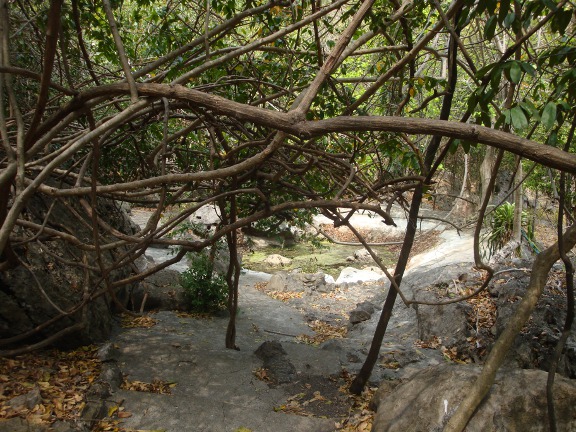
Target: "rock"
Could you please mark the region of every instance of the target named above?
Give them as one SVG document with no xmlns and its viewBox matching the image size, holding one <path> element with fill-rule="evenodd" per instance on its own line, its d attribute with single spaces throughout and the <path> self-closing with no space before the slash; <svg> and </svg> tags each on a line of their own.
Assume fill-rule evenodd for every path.
<svg viewBox="0 0 576 432">
<path fill-rule="evenodd" d="M 421 340 L 428 341 L 436 336 L 442 339 L 443 345 L 448 347 L 465 340 L 469 336 L 468 315 L 470 306 L 466 303 L 463 302 L 445 305 L 415 305 L 419 336 Z M 401 287 L 407 297 L 415 300 L 427 302 L 436 302 L 447 299 L 443 296 L 452 291 L 457 276 L 463 273 L 463 269 L 469 269 L 469 264 L 462 265 L 452 265 L 424 271 L 410 273 L 403 281 Z"/>
<path fill-rule="evenodd" d="M 273 274 L 269 281 L 267 285 L 267 290 L 272 291 L 280 292 L 287 291 L 296 291 L 290 288 L 291 282 L 290 284 L 291 279 L 289 278 L 289 274 L 285 272 L 278 272 Z"/>
<path fill-rule="evenodd" d="M 83 411 L 81 416 L 83 421 L 90 425 L 94 425 L 95 424 L 107 416 L 108 410 L 106 402 L 102 400 L 96 401 L 88 401 Z"/>
<path fill-rule="evenodd" d="M 378 274 L 385 276 L 385 274 L 383 270 L 380 267 L 376 266 L 365 266 L 367 267 L 363 267 L 362 270 L 367 271 L 371 271 Z M 388 271 L 392 274 L 393 274 L 393 271 Z"/>
<path fill-rule="evenodd" d="M 216 226 L 221 222 L 221 218 L 220 211 L 214 204 L 209 204 L 202 207 L 195 212 L 190 216 L 189 221 L 194 224 L 201 224 L 208 230 Z"/>
<path fill-rule="evenodd" d="M 254 353 L 259 358 L 264 361 L 266 361 L 275 357 L 288 355 L 283 348 L 280 342 L 276 341 L 266 341 L 259 346 Z"/>
<path fill-rule="evenodd" d="M 369 252 L 365 249 L 360 249 L 356 251 L 355 251 L 353 257 L 354 255 L 355 260 L 360 261 L 368 261 L 372 263 L 373 259 Z M 376 255 L 378 255 L 377 252 Z"/>
<path fill-rule="evenodd" d="M 102 362 L 115 361 L 119 358 L 120 354 L 119 349 L 110 342 L 107 342 L 101 346 L 98 350 L 97 355 L 98 359 Z"/>
<path fill-rule="evenodd" d="M 352 262 L 373 262 L 373 259 L 369 252 L 365 249 L 360 249 L 356 251 L 355 251 L 353 255 L 347 257 L 345 261 Z M 376 268 L 378 267 L 373 267 Z"/>
<path fill-rule="evenodd" d="M 20 266 L 0 273 L 0 339 L 5 339 L 31 331 L 59 314 L 58 309 L 65 311 L 71 310 L 82 302 L 84 292 L 82 288 L 85 280 L 98 281 L 101 277 L 97 271 L 86 274 L 82 266 L 71 265 L 67 262 L 81 262 L 84 253 L 88 263 L 98 266 L 95 252 L 89 250 L 79 251 L 76 247 L 57 237 L 52 237 L 50 241 L 42 243 L 28 242 L 23 246 L 15 246 L 14 252 L 26 266 Z M 86 344 L 102 342 L 108 338 L 112 329 L 112 317 L 115 310 L 114 302 L 106 295 L 97 298 L 89 304 L 85 313 L 80 310 L 57 321 L 35 335 L 39 339 L 51 336 L 59 331 L 82 322 L 83 327 L 56 342 L 61 348 L 70 348 Z M 37 194 L 31 197 L 25 212 L 32 222 L 53 227 L 62 227 L 81 242 L 92 243 L 91 219 L 77 199 L 55 200 L 45 195 Z M 97 203 L 97 212 L 104 221 L 118 231 L 132 235 L 139 229 L 122 209 L 111 200 L 99 199 Z M 114 250 L 102 250 L 101 258 L 105 267 L 111 266 L 129 247 L 120 247 Z M 106 275 L 111 284 L 133 274 L 130 264 L 116 269 Z M 115 289 L 115 296 L 122 305 L 127 303 L 129 287 Z M 117 238 L 104 235 L 100 244 L 113 243 Z"/>
<path fill-rule="evenodd" d="M 452 346 L 465 339 L 469 336 L 469 330 L 467 316 L 467 312 L 471 307 L 463 302 L 443 305 L 417 305 L 417 322 L 419 338 L 424 341 L 428 341 L 434 338 L 435 336 L 440 338 L 445 346 Z M 424 301 L 438 301 L 437 297 L 431 293 L 427 292 L 423 292 L 417 297 Z"/>
<path fill-rule="evenodd" d="M 339 352 L 343 351 L 342 344 L 336 339 L 331 339 L 322 344 L 321 348 L 322 350 Z"/>
<path fill-rule="evenodd" d="M 294 245 L 297 238 L 297 229 L 288 225 L 287 223 L 283 223 L 274 231 L 269 231 L 250 226 L 246 227 L 242 230 L 246 237 L 245 238 L 247 243 L 257 248 L 262 248 L 277 247 L 282 248 Z"/>
<path fill-rule="evenodd" d="M 467 365 L 441 365 L 417 373 L 383 397 L 378 403 L 378 407 L 373 426 L 372 432 L 411 431 L 418 432 L 441 431 L 467 392 L 472 382 L 480 373 L 480 368 Z M 510 369 L 500 371 L 490 392 L 466 427 L 466 432 L 490 432 L 509 431 L 538 432 L 548 430 L 547 406 L 545 393 L 547 376 L 546 372 L 534 370 Z M 565 431 L 576 430 L 576 382 L 557 375 L 554 388 L 554 396 L 559 430 Z"/>
<path fill-rule="evenodd" d="M 362 310 L 355 309 L 349 313 L 349 319 L 350 323 L 355 324 L 357 324 L 361 322 L 369 320 L 371 318 L 371 314 L 367 313 L 366 311 Z"/>
<path fill-rule="evenodd" d="M 143 303 L 144 311 L 157 310 L 187 310 L 187 303 L 185 298 L 184 291 L 180 283 L 180 274 L 177 270 L 163 269 L 147 278 L 132 291 L 131 298 L 131 302 L 132 310 L 140 311 Z"/>
<path fill-rule="evenodd" d="M 489 263 L 491 266 L 495 266 L 499 264 L 508 264 L 519 268 L 524 262 L 524 260 L 518 257 L 530 257 L 534 253 L 526 242 L 519 242 L 512 240 L 507 243 L 493 255 L 490 258 Z"/>
<path fill-rule="evenodd" d="M 278 254 L 271 254 L 265 258 L 263 262 L 269 265 L 274 266 L 289 266 L 292 262 L 292 260 L 288 258 L 282 256 Z"/>
<path fill-rule="evenodd" d="M 95 381 L 88 389 L 86 395 L 88 400 L 98 400 L 105 399 L 109 398 L 112 394 L 110 386 L 106 383 L 102 381 Z"/>
<path fill-rule="evenodd" d="M 369 407 L 372 411 L 377 412 L 381 401 L 385 399 L 395 388 L 402 384 L 403 380 L 396 379 L 394 380 L 390 380 L 386 379 L 379 383 L 378 390 L 374 394 L 370 402 Z"/>
<path fill-rule="evenodd" d="M 364 302 L 358 303 L 356 309 L 352 310 L 349 314 L 349 320 L 351 324 L 357 324 L 361 322 L 366 321 L 370 319 L 372 314 L 374 313 L 375 307 L 371 302 L 366 301 Z"/>
<path fill-rule="evenodd" d="M 372 271 L 368 270 L 361 270 L 356 268 L 350 267 L 345 267 L 341 272 L 335 283 L 336 285 L 340 285 L 344 283 L 354 283 L 374 281 L 378 281 L 383 280 L 382 275 Z"/>
<path fill-rule="evenodd" d="M 375 305 L 370 302 L 366 301 L 362 302 L 357 304 L 357 309 L 360 310 L 367 312 L 369 314 L 373 314 L 375 309 Z"/>
<path fill-rule="evenodd" d="M 324 293 L 329 292 L 333 289 L 333 284 L 326 283 L 326 275 L 320 271 L 316 273 L 302 273 L 298 275 L 304 286 L 304 290 L 306 294 L 310 295 L 316 292 Z"/>
<path fill-rule="evenodd" d="M 335 284 L 335 280 L 334 277 L 328 274 L 325 274 L 324 276 L 324 280 L 326 285 L 333 285 Z"/>
<path fill-rule="evenodd" d="M 0 420 L 0 432 L 46 432 L 46 428 L 40 425 L 36 425 L 24 419 L 17 417 L 12 418 Z"/>
<path fill-rule="evenodd" d="M 405 347 L 399 347 L 391 351 L 384 353 L 379 356 L 379 364 L 389 369 L 393 369 L 404 368 L 409 365 L 425 360 L 426 358 L 422 351 L 416 349 L 412 346 L 407 346 Z"/>
<path fill-rule="evenodd" d="M 272 291 L 284 292 L 285 291 L 304 292 L 309 295 L 315 292 L 329 292 L 334 288 L 333 284 L 325 282 L 331 278 L 321 272 L 315 273 L 307 273 L 291 272 L 289 273 L 281 271 L 274 274 L 268 283 L 267 290 Z"/>
<path fill-rule="evenodd" d="M 255 351 L 255 355 L 263 361 L 263 368 L 267 370 L 267 375 L 273 384 L 283 384 L 292 382 L 296 372 L 296 368 L 289 360 L 285 351 L 280 343 L 276 341 L 266 341 Z"/>
<path fill-rule="evenodd" d="M 37 405 L 42 403 L 42 397 L 40 393 L 40 389 L 37 387 L 35 387 L 27 393 L 13 398 L 8 401 L 8 405 L 12 407 L 13 410 L 18 411 L 25 409 L 31 410 Z"/>
<path fill-rule="evenodd" d="M 100 375 L 99 380 L 109 385 L 110 389 L 113 391 L 119 389 L 123 382 L 124 378 L 122 373 L 117 363 L 115 362 L 107 362 L 102 364 L 102 370 Z"/>
<path fill-rule="evenodd" d="M 506 363 L 509 367 L 549 369 L 549 365 L 564 325 L 566 313 L 566 298 L 560 291 L 546 289 L 544 293 L 540 298 L 530 320 L 515 339 L 513 346 L 506 358 Z M 497 306 L 496 322 L 492 329 L 494 336 L 498 337 L 508 325 L 516 310 L 521 299 L 525 295 L 530 276 L 528 273 L 515 271 L 510 273 L 505 279 L 496 278 L 489 288 Z M 569 337 L 560 359 L 557 372 L 569 378 L 576 378 L 576 338 L 573 332 Z M 563 270 L 556 269 L 552 275 L 552 280 L 562 278 Z M 521 267 L 525 268 L 529 266 L 525 261 Z"/>
</svg>

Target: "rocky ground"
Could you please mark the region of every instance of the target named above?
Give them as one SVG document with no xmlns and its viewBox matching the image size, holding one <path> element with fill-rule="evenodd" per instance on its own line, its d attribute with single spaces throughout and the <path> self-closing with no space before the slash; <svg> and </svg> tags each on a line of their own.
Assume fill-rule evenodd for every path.
<svg viewBox="0 0 576 432">
<path fill-rule="evenodd" d="M 488 292 L 476 299 L 452 305 L 408 307 L 398 300 L 367 391 L 360 397 L 352 397 L 345 391 L 366 357 L 389 284 L 383 281 L 333 283 L 316 274 L 288 273 L 277 275 L 248 271 L 242 273 L 236 343 L 239 350 L 224 349 L 224 337 L 228 323 L 227 315 L 203 316 L 170 310 L 159 310 L 134 319 L 126 318 L 119 322 L 112 339 L 97 352 L 103 368 L 99 379 L 91 383 L 83 419 L 73 427 L 106 431 L 336 431 L 369 431 L 375 415 L 370 406 L 375 388 L 380 387 L 371 407 L 381 406 L 375 430 L 435 430 L 458 401 L 468 372 L 445 367 L 481 363 L 491 344 L 504 327 L 524 292 L 529 273 L 530 262 L 515 262 L 495 278 Z M 474 270 L 470 234 L 446 230 L 421 239 L 402 285 L 405 298 L 432 301 L 450 298 L 471 292 L 482 282 L 482 275 Z M 561 268 L 557 268 L 549 279 L 539 310 L 517 340 L 515 350 L 506 362 L 509 368 L 546 368 L 566 310 Z M 178 309 L 178 272 L 187 267 L 183 264 L 161 273 L 147 283 L 163 294 L 170 293 L 168 302 L 147 300 L 147 308 Z M 572 338 L 559 371 L 569 378 L 576 378 L 576 344 Z M 0 423 L 0 431 L 34 430 L 16 416 L 8 422 Z M 446 387 L 422 402 L 431 381 L 453 383 L 458 391 Z M 523 375 L 513 379 L 523 392 L 532 383 L 543 381 L 540 375 Z M 401 400 L 417 401 L 407 409 L 418 413 L 416 426 L 399 413 L 408 405 L 397 405 Z M 573 400 L 576 390 L 572 380 L 559 379 L 565 400 Z M 441 416 L 425 416 L 423 409 L 430 403 L 438 404 Z M 151 250 L 149 259 L 165 260 L 166 251 Z M 512 407 L 486 413 L 489 418 L 509 417 L 504 410 Z M 561 411 L 570 418 L 575 410 L 562 405 Z M 69 430 L 70 422 L 55 425 L 62 431 Z M 522 412 L 532 409 L 544 415 L 531 405 L 523 405 Z"/>
</svg>

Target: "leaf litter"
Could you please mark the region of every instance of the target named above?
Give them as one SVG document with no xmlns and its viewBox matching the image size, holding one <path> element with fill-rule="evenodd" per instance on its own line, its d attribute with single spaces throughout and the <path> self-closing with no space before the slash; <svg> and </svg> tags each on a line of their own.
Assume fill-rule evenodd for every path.
<svg viewBox="0 0 576 432">
<path fill-rule="evenodd" d="M 23 418 L 33 424 L 49 425 L 58 420 L 63 421 L 69 421 L 79 419 L 86 404 L 86 393 L 91 383 L 98 378 L 101 370 L 101 363 L 97 356 L 97 346 L 86 346 L 72 351 L 64 351 L 53 349 L 26 354 L 11 358 L 0 358 L 0 419 L 7 419 L 15 417 Z M 39 391 L 40 398 L 30 398 L 28 405 L 34 402 L 34 406 L 27 406 L 27 403 L 14 403 L 14 399 L 20 396 L 24 398 L 34 391 Z"/>
<path fill-rule="evenodd" d="M 327 377 L 314 375 L 305 377 L 287 387 L 288 391 L 292 390 L 296 393 L 287 398 L 286 402 L 274 408 L 276 412 L 310 417 L 331 418 L 336 419 L 334 426 L 336 431 L 351 432 L 367 432 L 371 430 L 374 418 L 374 413 L 370 408 L 370 403 L 377 388 L 368 386 L 359 396 L 350 394 L 348 390 L 354 377 L 344 368 L 339 375 Z"/>
</svg>

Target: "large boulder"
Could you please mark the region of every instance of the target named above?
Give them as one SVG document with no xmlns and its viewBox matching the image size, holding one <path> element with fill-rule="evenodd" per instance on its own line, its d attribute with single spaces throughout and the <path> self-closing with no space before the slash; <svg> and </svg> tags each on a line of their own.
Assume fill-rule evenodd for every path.
<svg viewBox="0 0 576 432">
<path fill-rule="evenodd" d="M 215 204 L 210 204 L 202 207 L 195 212 L 190 216 L 189 221 L 194 224 L 198 224 L 202 225 L 207 230 L 209 230 L 221 223 L 221 216 L 219 208 Z"/>
<path fill-rule="evenodd" d="M 112 326 L 112 316 L 115 304 L 108 295 L 100 295 L 82 308 L 77 307 L 85 295 L 86 282 L 92 295 L 105 289 L 105 284 L 99 271 L 97 255 L 93 250 L 77 248 L 59 237 L 42 236 L 38 240 L 15 246 L 14 250 L 22 265 L 0 274 L 0 339 L 13 337 L 33 330 L 38 326 L 59 316 L 63 316 L 38 332 L 34 333 L 36 339 L 22 341 L 27 343 L 50 336 L 81 321 L 85 326 L 58 342 L 62 347 L 103 341 L 109 336 Z M 56 200 L 44 195 L 37 194 L 31 198 L 22 217 L 30 221 L 66 232 L 85 244 L 92 244 L 91 218 L 75 198 Z M 102 219 L 113 228 L 126 234 L 133 234 L 138 230 L 121 207 L 111 200 L 98 199 L 97 212 Z M 110 267 L 128 248 L 109 249 L 102 248 L 100 257 L 105 267 Z M 110 283 L 128 276 L 134 272 L 129 264 L 114 269 L 106 275 Z M 128 289 L 124 287 L 115 290 L 115 300 L 126 303 Z M 117 241 L 114 237 L 104 235 L 101 240 L 101 244 Z M 17 235 L 24 237 L 34 234 L 21 228 Z M 93 268 L 86 273 L 84 265 L 88 265 Z M 71 311 L 68 315 L 61 314 Z"/>
<path fill-rule="evenodd" d="M 428 341 L 436 337 L 440 338 L 445 346 L 452 346 L 465 339 L 470 335 L 467 316 L 470 312 L 471 308 L 466 302 L 441 305 L 425 305 L 421 304 L 417 305 L 416 310 L 419 339 L 424 341 Z M 444 300 L 433 293 L 424 289 L 417 289 L 416 291 L 418 300 L 426 302 L 438 302 Z"/>
<path fill-rule="evenodd" d="M 480 373 L 480 367 L 464 365 L 441 365 L 416 373 L 406 382 L 386 393 L 379 393 L 380 399 L 373 402 L 377 409 L 372 431 L 377 432 L 409 431 L 414 432 L 441 432 L 469 390 L 471 383 Z M 500 371 L 497 375 L 494 385 L 466 427 L 466 432 L 495 432 L 506 431 L 543 432 L 548 430 L 546 391 L 547 373 L 537 370 L 508 369 Z M 554 397 L 557 419 L 558 431 L 576 431 L 576 382 L 557 375 L 554 386 Z"/>
<path fill-rule="evenodd" d="M 282 292 L 286 291 L 303 292 L 310 295 L 315 292 L 330 292 L 334 286 L 332 282 L 333 278 L 321 272 L 315 273 L 311 273 L 287 272 L 281 271 L 274 274 L 271 278 L 267 286 L 267 291 L 277 291 Z"/>
<path fill-rule="evenodd" d="M 163 269 L 158 272 L 153 274 L 140 283 L 138 287 L 133 290 L 130 300 L 132 309 L 137 311 L 162 310 L 187 310 L 188 307 L 183 288 L 180 282 L 180 272 L 170 269 Z"/>
<path fill-rule="evenodd" d="M 385 279 L 385 276 L 378 272 L 372 270 L 364 269 L 359 269 L 351 267 L 345 267 L 341 272 L 339 276 L 336 280 L 336 285 L 340 285 L 345 283 L 349 284 L 353 283 L 370 282 L 381 281 Z"/>
<path fill-rule="evenodd" d="M 567 310 L 566 297 L 560 286 L 565 276 L 562 268 L 554 267 L 549 277 L 548 283 L 529 321 L 515 339 L 513 346 L 506 359 L 508 366 L 512 367 L 548 369 L 563 328 Z M 509 324 L 515 313 L 521 299 L 525 296 L 530 277 L 530 273 L 526 271 L 513 271 L 500 277 L 496 277 L 489 288 L 497 307 L 496 321 L 492 330 L 495 337 L 499 336 Z M 568 340 L 559 360 L 558 373 L 571 378 L 576 378 L 576 337 L 573 331 Z M 531 262 L 527 261 L 521 263 L 520 268 L 531 268 Z"/>
</svg>

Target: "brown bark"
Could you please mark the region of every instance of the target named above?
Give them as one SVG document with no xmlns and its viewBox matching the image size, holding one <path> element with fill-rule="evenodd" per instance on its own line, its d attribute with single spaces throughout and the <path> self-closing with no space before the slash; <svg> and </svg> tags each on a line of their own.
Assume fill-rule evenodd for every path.
<svg viewBox="0 0 576 432">
<path fill-rule="evenodd" d="M 345 116 L 316 121 L 304 121 L 300 115 L 292 113 L 283 113 L 247 105 L 178 85 L 144 83 L 137 85 L 138 92 L 143 96 L 165 97 L 194 103 L 209 109 L 215 113 L 279 130 L 305 138 L 310 138 L 334 132 L 367 131 L 380 131 L 432 135 L 462 139 L 483 144 L 508 151 L 512 153 L 553 168 L 576 174 L 576 155 L 571 153 L 508 133 L 477 125 L 444 120 L 382 116 Z M 80 94 L 54 120 L 58 119 L 69 112 L 77 109 L 89 101 L 102 96 L 130 94 L 129 84 L 120 83 L 96 87 Z"/>
</svg>

